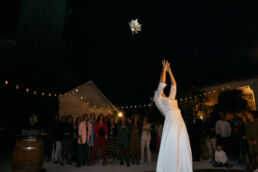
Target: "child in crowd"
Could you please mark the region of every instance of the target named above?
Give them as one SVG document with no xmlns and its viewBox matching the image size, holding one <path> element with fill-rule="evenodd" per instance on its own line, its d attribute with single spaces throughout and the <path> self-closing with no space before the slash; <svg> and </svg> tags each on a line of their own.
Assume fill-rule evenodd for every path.
<svg viewBox="0 0 258 172">
<path fill-rule="evenodd" d="M 224 150 L 223 150 L 221 145 L 217 145 L 217 150 L 215 152 L 215 161 L 213 165 L 215 167 L 225 167 L 230 168 L 234 165 L 231 165 L 229 162 L 228 164 L 228 159 L 226 154 Z"/>
</svg>

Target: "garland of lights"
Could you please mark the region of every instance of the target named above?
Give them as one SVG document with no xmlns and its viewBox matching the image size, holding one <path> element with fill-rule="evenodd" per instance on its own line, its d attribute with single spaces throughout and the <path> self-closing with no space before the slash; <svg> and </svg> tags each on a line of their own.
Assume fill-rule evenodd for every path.
<svg viewBox="0 0 258 172">
<path fill-rule="evenodd" d="M 42 91 L 42 92 L 34 90 L 32 90 L 28 88 L 26 88 L 25 91 L 27 93 L 31 93 L 35 95 L 39 95 L 44 96 L 48 95 L 50 97 L 57 97 L 73 95 L 78 93 L 79 91 L 79 89 L 77 88 L 67 93 L 61 94 L 60 92 L 59 94 L 57 93 L 46 92 Z M 150 104 L 132 105 L 114 106 L 115 108 L 120 109 L 126 109 L 149 108 L 153 106 L 153 103 L 148 103 Z M 181 102 L 186 101 L 191 101 L 197 99 L 198 99 L 198 97 L 206 96 L 217 92 L 216 90 L 212 90 L 214 91 L 209 91 L 202 93 L 204 94 L 199 94 L 199 96 L 192 96 L 183 98 L 179 98 L 179 99 Z M 102 106 L 98 107 L 97 105 L 94 105 L 88 101 L 85 100 L 85 97 L 80 97 L 80 98 L 83 102 L 84 103 L 95 108 L 109 108 L 113 106 Z M 4 82 L 5 87 L 6 86 L 10 85 L 8 80 L 7 80 L 5 81 Z M 21 86 L 17 84 L 15 87 L 16 90 L 19 90 Z M 222 88 L 222 90 L 224 90 L 231 87 L 227 86 L 227 88 Z M 204 101 L 207 99 L 203 99 Z"/>
</svg>

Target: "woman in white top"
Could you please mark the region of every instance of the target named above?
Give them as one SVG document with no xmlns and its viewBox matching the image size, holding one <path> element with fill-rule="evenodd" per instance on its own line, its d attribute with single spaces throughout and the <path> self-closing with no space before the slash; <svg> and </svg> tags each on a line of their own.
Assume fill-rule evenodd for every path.
<svg viewBox="0 0 258 172">
<path fill-rule="evenodd" d="M 170 64 L 166 60 L 162 60 L 163 68 L 161 75 L 160 82 L 158 88 L 155 93 L 154 100 L 157 107 L 165 118 L 160 148 L 157 165 L 156 172 L 192 172 L 192 156 L 188 133 L 183 119 L 181 115 L 181 111 L 178 107 L 177 100 L 175 99 L 176 93 L 176 82 L 170 68 Z M 170 91 L 169 97 L 166 97 L 163 90 L 166 85 L 166 72 L 168 72 L 170 76 L 171 83 L 172 83 Z"/>
<path fill-rule="evenodd" d="M 148 163 L 151 163 L 151 153 L 150 149 L 151 133 L 151 124 L 148 123 L 148 118 L 149 117 L 145 116 L 142 124 L 142 128 L 141 143 L 141 159 L 140 163 L 143 163 L 144 161 L 144 151 L 146 146 L 147 153 L 147 157 Z"/>
</svg>

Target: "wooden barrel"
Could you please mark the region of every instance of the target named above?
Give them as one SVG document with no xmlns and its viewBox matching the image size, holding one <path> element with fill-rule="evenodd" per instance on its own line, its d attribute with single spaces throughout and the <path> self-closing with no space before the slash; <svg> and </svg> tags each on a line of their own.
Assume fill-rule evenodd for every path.
<svg viewBox="0 0 258 172">
<path fill-rule="evenodd" d="M 16 142 L 16 144 L 13 152 L 12 163 L 12 171 L 15 172 L 40 172 L 44 161 L 44 143 L 42 139 L 33 137 L 27 137 Z"/>
</svg>

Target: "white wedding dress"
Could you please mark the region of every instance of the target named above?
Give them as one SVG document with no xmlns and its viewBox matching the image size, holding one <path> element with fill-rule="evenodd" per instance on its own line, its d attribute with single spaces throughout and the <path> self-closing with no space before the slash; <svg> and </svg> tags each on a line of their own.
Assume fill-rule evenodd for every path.
<svg viewBox="0 0 258 172">
<path fill-rule="evenodd" d="M 154 101 L 157 107 L 165 118 L 164 125 L 162 133 L 162 138 L 160 146 L 160 150 L 159 152 L 157 165 L 156 172 L 192 172 L 192 156 L 189 138 L 185 124 L 181 115 L 181 111 L 178 107 L 177 100 L 175 99 L 176 93 L 176 86 L 171 86 L 169 97 L 163 97 L 162 94 L 164 88 L 167 84 L 160 82 L 157 90 L 154 97 Z"/>
</svg>

